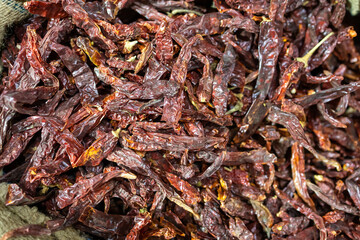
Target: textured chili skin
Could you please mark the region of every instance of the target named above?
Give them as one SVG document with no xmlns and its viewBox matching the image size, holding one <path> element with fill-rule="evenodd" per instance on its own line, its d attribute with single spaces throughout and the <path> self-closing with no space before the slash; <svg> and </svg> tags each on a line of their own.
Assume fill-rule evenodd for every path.
<svg viewBox="0 0 360 240">
<path fill-rule="evenodd" d="M 7 232 L 1 239 L 25 235 L 47 235 L 69 226 L 80 229 L 95 239 L 239 239 L 243 240 L 272 239 L 360 239 L 358 217 L 360 213 L 359 160 L 360 112 L 359 55 L 354 39 L 357 33 L 343 22 L 346 12 L 346 1 L 246 0 L 204 1 L 182 0 L 100 0 L 34 0 L 25 3 L 25 8 L 35 15 L 15 28 L 1 57 L 5 69 L 0 86 L 0 169 L 5 172 L 0 181 L 10 183 L 6 200 L 7 205 L 36 205 L 53 218 L 44 225 L 30 225 Z"/>
</svg>

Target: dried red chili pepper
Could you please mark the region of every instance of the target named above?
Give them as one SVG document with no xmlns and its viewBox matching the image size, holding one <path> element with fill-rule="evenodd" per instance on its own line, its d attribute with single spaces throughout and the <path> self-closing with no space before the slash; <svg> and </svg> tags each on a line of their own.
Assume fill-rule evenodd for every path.
<svg viewBox="0 0 360 240">
<path fill-rule="evenodd" d="M 36 204 L 54 218 L 43 225 L 30 225 L 8 232 L 2 239 L 23 235 L 48 235 L 67 226 L 73 226 L 98 239 L 324 239 L 359 239 L 360 231 L 356 224 L 360 209 L 359 186 L 359 147 L 360 125 L 358 119 L 360 108 L 358 43 L 353 40 L 357 33 L 348 24 L 350 18 L 346 16 L 346 1 L 245 0 L 207 1 L 121 0 L 87 1 L 59 0 L 33 1 L 25 3 L 27 9 L 36 15 L 15 27 L 1 58 L 4 66 L 0 92 L 0 167 L 4 172 L 0 182 L 10 182 L 7 198 L 7 205 Z"/>
</svg>

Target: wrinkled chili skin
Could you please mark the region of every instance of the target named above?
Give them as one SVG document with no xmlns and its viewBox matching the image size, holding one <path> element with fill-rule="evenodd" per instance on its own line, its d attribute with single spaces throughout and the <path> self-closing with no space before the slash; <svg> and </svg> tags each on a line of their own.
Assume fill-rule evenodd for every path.
<svg viewBox="0 0 360 240">
<path fill-rule="evenodd" d="M 359 122 L 360 100 L 359 67 L 360 57 L 354 28 L 347 24 L 346 1 L 246 0 L 205 1 L 183 0 L 103 0 L 30 0 L 23 5 L 33 16 L 13 29 L 0 58 L 4 67 L 0 86 L 0 171 L 5 172 L 0 181 L 10 183 L 5 202 L 9 206 L 36 205 L 53 218 L 42 225 L 29 225 L 7 232 L 1 239 L 22 236 L 53 235 L 55 231 L 71 226 L 85 232 L 94 239 L 246 239 L 290 239 L 359 239 L 360 193 L 360 126 Z"/>
</svg>

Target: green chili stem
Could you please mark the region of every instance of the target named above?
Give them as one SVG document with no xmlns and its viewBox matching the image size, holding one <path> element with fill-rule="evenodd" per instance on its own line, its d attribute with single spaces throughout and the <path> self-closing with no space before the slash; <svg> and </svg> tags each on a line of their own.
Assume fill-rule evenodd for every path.
<svg viewBox="0 0 360 240">
<path fill-rule="evenodd" d="M 296 58 L 296 61 L 304 63 L 306 69 L 308 66 L 308 62 L 310 58 L 317 49 L 329 38 L 335 33 L 333 32 L 332 32 L 327 35 L 318 43 L 306 54 L 302 57 L 300 58 Z"/>
<path fill-rule="evenodd" d="M 171 17 L 177 14 L 186 13 L 193 13 L 199 16 L 202 16 L 203 14 L 199 12 L 194 10 L 184 9 L 175 9 L 173 10 L 169 13 L 168 14 L 169 17 Z"/>
</svg>

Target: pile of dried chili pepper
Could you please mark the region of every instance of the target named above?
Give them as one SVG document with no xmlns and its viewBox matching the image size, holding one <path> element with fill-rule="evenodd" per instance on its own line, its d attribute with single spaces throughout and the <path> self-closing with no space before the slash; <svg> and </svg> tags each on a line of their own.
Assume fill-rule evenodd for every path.
<svg viewBox="0 0 360 240">
<path fill-rule="evenodd" d="M 15 28 L 1 57 L 5 70 L 0 88 L 0 168 L 5 172 L 0 181 L 9 183 L 6 205 L 34 205 L 53 218 L 44 225 L 30 225 L 8 232 L 2 239 L 23 235 L 47 235 L 71 225 L 97 239 L 291 239 L 360 239 L 360 56 L 353 39 L 357 32 L 342 23 L 346 12 L 346 0 L 246 0 L 182 1 L 150 0 L 146 1 L 116 0 L 89 1 L 83 0 L 33 0 L 25 3 L 25 7 L 35 15 L 23 24 Z"/>
</svg>

